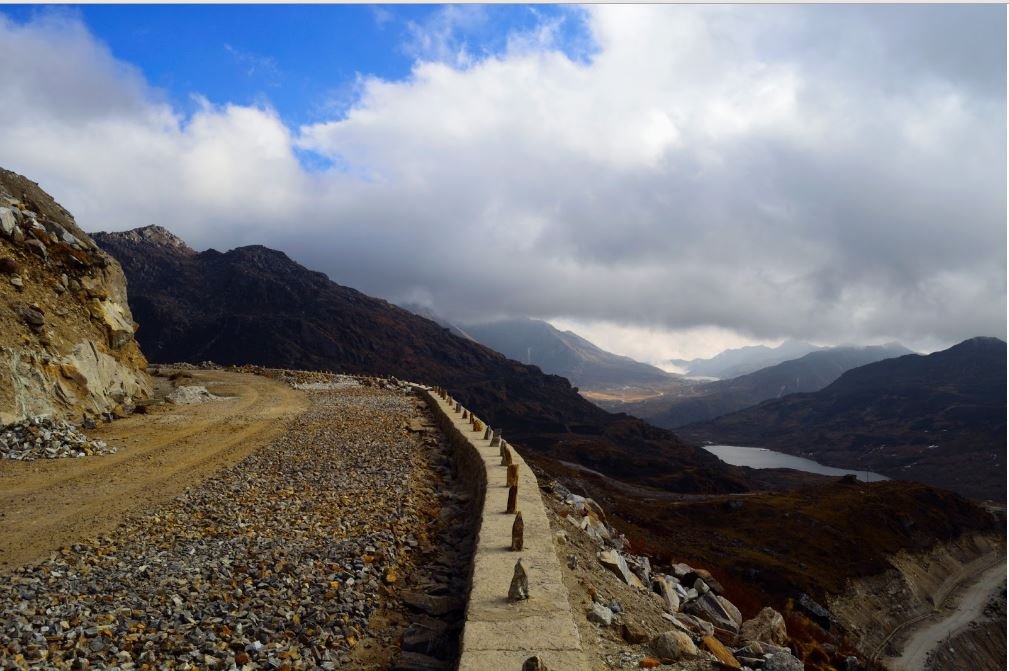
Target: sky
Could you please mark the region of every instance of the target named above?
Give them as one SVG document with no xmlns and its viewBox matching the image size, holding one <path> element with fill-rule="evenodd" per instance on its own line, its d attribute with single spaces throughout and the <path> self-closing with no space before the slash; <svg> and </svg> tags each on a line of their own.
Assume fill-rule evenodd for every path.
<svg viewBox="0 0 1009 671">
<path fill-rule="evenodd" d="M 920 351 L 934 351 L 974 335 L 1006 336 L 1006 7 L 998 5 L 184 6 L 89 6 L 0 8 L 0 164 L 38 181 L 90 232 L 161 224 L 199 249 L 266 244 L 343 284 L 395 302 L 421 303 L 457 322 L 531 316 L 577 332 L 605 348 L 646 361 L 712 355 L 727 347 L 799 339 L 821 344 L 901 342 Z"/>
</svg>

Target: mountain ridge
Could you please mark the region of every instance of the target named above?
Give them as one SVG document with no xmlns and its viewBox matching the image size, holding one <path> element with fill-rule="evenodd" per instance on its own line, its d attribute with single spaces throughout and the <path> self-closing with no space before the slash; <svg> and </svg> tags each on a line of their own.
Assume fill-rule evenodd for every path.
<svg viewBox="0 0 1009 671">
<path fill-rule="evenodd" d="M 973 497 L 1005 500 L 1006 391 L 1006 343 L 998 338 L 977 337 L 928 355 L 911 354 L 854 368 L 818 392 L 790 395 L 708 421 L 682 427 L 681 432 L 695 439 L 730 444 L 754 445 L 814 458 L 828 465 L 872 470 L 892 477 L 916 479 L 935 486 L 946 487 Z"/>
<path fill-rule="evenodd" d="M 626 415 L 611 415 L 578 395 L 563 377 L 544 374 L 539 368 L 512 361 L 482 345 L 455 336 L 436 323 L 384 301 L 331 281 L 325 274 L 302 267 L 282 252 L 256 244 L 222 252 L 212 249 L 192 254 L 176 246 L 151 243 L 154 232 L 94 233 L 95 241 L 120 261 L 130 282 L 130 301 L 139 324 L 138 338 L 151 360 L 197 362 L 209 359 L 224 364 L 254 363 L 273 367 L 333 370 L 370 375 L 394 375 L 444 387 L 533 454 L 574 462 L 615 477 L 629 477 L 661 488 L 688 491 L 740 491 L 746 489 L 744 471 L 725 465 L 699 448 L 686 444 L 673 434 Z"/>
<path fill-rule="evenodd" d="M 623 411 L 665 428 L 673 429 L 693 423 L 707 420 L 759 404 L 764 401 L 794 393 L 818 391 L 839 378 L 844 372 L 865 364 L 906 354 L 912 352 L 898 343 L 878 346 L 822 348 L 794 359 L 776 364 L 735 378 L 695 383 L 685 388 L 679 397 L 653 399 L 623 404 L 611 402 L 599 404 L 606 409 Z"/>
</svg>

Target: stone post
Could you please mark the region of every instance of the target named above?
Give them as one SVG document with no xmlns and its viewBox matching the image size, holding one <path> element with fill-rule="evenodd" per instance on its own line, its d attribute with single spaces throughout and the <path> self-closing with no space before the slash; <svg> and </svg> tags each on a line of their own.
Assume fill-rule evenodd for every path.
<svg viewBox="0 0 1009 671">
<path fill-rule="evenodd" d="M 516 514 L 512 529 L 512 534 L 511 551 L 520 551 L 523 549 L 524 539 L 524 525 L 521 511 L 516 513 Z"/>
<path fill-rule="evenodd" d="M 507 504 L 506 513 L 512 514 L 516 512 L 518 487 L 517 484 L 509 487 L 508 497 Z"/>
<path fill-rule="evenodd" d="M 519 468 L 518 464 L 507 464 L 507 486 L 511 487 L 518 485 Z"/>
<path fill-rule="evenodd" d="M 538 656 L 534 656 L 527 659 L 523 664 L 521 671 L 550 671 L 543 660 Z"/>
<path fill-rule="evenodd" d="M 502 431 L 499 429 L 493 431 L 491 439 L 490 446 L 499 446 L 501 443 L 501 439 Z"/>
<path fill-rule="evenodd" d="M 461 403 L 457 401 L 456 400 L 455 407 L 455 412 L 457 413 L 461 412 L 462 408 Z"/>
<path fill-rule="evenodd" d="M 489 440 L 491 439 L 493 434 L 493 430 L 488 426 L 486 426 L 483 438 L 485 440 Z"/>
<path fill-rule="evenodd" d="M 521 563 L 521 558 L 516 563 L 513 576 L 507 597 L 511 601 L 525 600 L 529 598 L 528 577 Z"/>
</svg>

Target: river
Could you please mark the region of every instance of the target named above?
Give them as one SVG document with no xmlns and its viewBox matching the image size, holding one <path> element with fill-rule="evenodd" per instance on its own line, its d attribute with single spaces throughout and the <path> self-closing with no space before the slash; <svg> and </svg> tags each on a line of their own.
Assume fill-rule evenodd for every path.
<svg viewBox="0 0 1009 671">
<path fill-rule="evenodd" d="M 872 472 L 829 467 L 808 459 L 758 447 L 745 447 L 725 445 L 708 445 L 703 448 L 714 454 L 728 464 L 762 469 L 767 468 L 786 468 L 819 474 L 832 476 L 857 475 L 858 479 L 871 482 L 890 479 L 885 476 Z"/>
</svg>

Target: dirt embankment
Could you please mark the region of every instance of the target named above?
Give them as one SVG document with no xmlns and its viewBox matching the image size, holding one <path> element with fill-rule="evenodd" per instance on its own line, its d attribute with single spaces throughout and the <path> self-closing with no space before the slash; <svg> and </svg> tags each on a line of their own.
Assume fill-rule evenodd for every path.
<svg viewBox="0 0 1009 671">
<path fill-rule="evenodd" d="M 176 496 L 187 487 L 198 484 L 218 470 L 235 463 L 280 435 L 290 420 L 308 409 L 307 396 L 283 383 L 258 376 L 217 371 L 192 371 L 194 383 L 206 386 L 213 393 L 228 399 L 196 405 L 156 406 L 149 415 L 139 415 L 109 424 L 88 434 L 118 448 L 116 454 L 80 459 L 62 459 L 27 462 L 0 461 L 0 573 L 43 557 L 63 546 L 113 529 L 128 515 L 142 513 Z"/>
<path fill-rule="evenodd" d="M 900 654 L 904 644 L 920 624 L 927 621 L 949 598 L 955 591 L 998 564 L 1004 565 L 1006 553 L 1005 537 L 1000 535 L 965 534 L 955 541 L 939 545 L 926 553 L 916 554 L 901 552 L 890 559 L 891 569 L 878 575 L 852 580 L 845 594 L 831 600 L 830 609 L 857 642 L 857 647 L 867 655 L 879 659 Z"/>
</svg>

